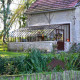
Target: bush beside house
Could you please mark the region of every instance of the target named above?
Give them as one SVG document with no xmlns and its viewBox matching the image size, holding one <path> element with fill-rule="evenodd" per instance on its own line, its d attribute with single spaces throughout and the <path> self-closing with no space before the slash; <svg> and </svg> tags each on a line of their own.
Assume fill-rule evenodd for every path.
<svg viewBox="0 0 80 80">
<path fill-rule="evenodd" d="M 52 53 L 48 54 L 40 54 L 42 53 L 38 50 L 32 50 L 30 54 L 29 52 L 29 56 L 20 56 L 8 58 L 6 57 L 0 57 L 0 73 L 1 75 L 6 74 L 13 75 L 11 74 L 16 74 L 29 73 L 33 73 L 44 72 L 49 71 L 47 72 L 52 71 L 57 71 L 72 70 L 80 70 L 80 54 L 78 53 L 68 54 L 70 53 L 65 54 L 67 53 L 63 52 L 60 54 L 50 54 Z M 48 68 L 52 65 L 54 66 L 54 62 L 51 61 L 54 59 L 57 60 L 58 62 L 58 60 L 63 62 L 65 63 L 64 68 L 64 69 L 59 65 L 61 64 L 58 64 L 54 67 L 50 68 L 52 69 Z M 52 64 L 50 65 L 49 64 L 52 62 Z M 49 66 L 47 66 L 48 64 Z"/>
</svg>

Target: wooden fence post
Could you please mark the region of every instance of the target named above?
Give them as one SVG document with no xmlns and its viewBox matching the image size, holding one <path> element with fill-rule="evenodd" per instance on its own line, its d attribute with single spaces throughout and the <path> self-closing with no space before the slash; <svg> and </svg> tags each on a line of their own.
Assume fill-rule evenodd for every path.
<svg viewBox="0 0 80 80">
<path fill-rule="evenodd" d="M 30 75 L 27 75 L 27 80 L 30 80 Z"/>
<path fill-rule="evenodd" d="M 49 74 L 47 75 L 46 76 L 46 80 L 50 80 L 50 76 Z M 51 78 L 51 79 L 52 80 L 54 79 Z M 52 73 L 51 75 L 52 77 Z"/>
<path fill-rule="evenodd" d="M 13 77 L 12 80 L 15 80 L 15 77 Z"/>
<path fill-rule="evenodd" d="M 22 76 L 21 75 L 20 80 L 24 80 L 24 76 Z"/>
<path fill-rule="evenodd" d="M 40 80 L 39 75 L 38 73 L 38 80 Z"/>
<path fill-rule="evenodd" d="M 67 80 L 65 78 L 65 70 L 63 73 L 63 80 Z"/>
<path fill-rule="evenodd" d="M 57 75 L 57 80 L 62 80 L 63 79 L 62 72 L 58 72 Z"/>
<path fill-rule="evenodd" d="M 46 80 L 46 74 L 43 74 L 43 80 Z"/>
<path fill-rule="evenodd" d="M 10 76 L 9 78 L 8 76 L 8 80 L 11 80 Z"/>
<path fill-rule="evenodd" d="M 80 80 L 80 72 L 78 70 L 77 73 L 77 80 Z"/>
<path fill-rule="evenodd" d="M 55 80 L 56 78 L 56 73 L 54 71 L 51 75 L 51 80 Z"/>
<path fill-rule="evenodd" d="M 80 70 L 79 72 L 79 80 L 80 80 Z"/>
<path fill-rule="evenodd" d="M 36 80 L 36 74 L 34 74 L 33 77 L 34 80 Z"/>
<path fill-rule="evenodd" d="M 41 76 L 40 80 L 43 80 L 43 74 L 41 74 Z"/>
<path fill-rule="evenodd" d="M 58 77 L 56 72 L 55 75 L 55 80 L 58 80 Z"/>
<path fill-rule="evenodd" d="M 33 75 L 31 75 L 31 80 L 35 80 L 33 78 Z"/>
</svg>

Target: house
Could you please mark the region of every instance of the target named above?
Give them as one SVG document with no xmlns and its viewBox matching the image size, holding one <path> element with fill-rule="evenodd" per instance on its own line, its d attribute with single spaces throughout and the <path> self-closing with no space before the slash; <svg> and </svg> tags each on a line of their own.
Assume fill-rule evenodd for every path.
<svg viewBox="0 0 80 80">
<path fill-rule="evenodd" d="M 40 30 L 39 33 L 44 36 L 45 35 L 46 37 L 46 39 L 43 39 L 45 40 L 39 42 L 39 45 L 43 43 L 46 43 L 42 45 L 41 45 L 44 49 L 47 46 L 49 48 L 51 44 L 51 47 L 53 43 L 53 45 L 56 44 L 58 45 L 57 49 L 60 50 L 69 51 L 69 50 L 74 43 L 78 43 L 76 44 L 80 43 L 80 0 L 36 0 L 29 8 L 26 12 L 26 13 L 28 16 L 28 28 L 31 30 Z M 45 34 L 46 30 L 49 32 L 51 33 L 47 35 L 46 35 Z M 48 45 L 44 45 L 47 43 L 50 42 L 49 47 Z M 43 31 L 43 33 L 40 33 L 40 31 Z M 35 43 L 38 45 L 38 42 Z"/>
<path fill-rule="evenodd" d="M 34 27 L 40 27 L 38 26 L 48 28 L 55 29 L 56 34 L 61 34 L 61 38 L 58 38 L 58 36 L 56 36 L 56 42 L 57 40 L 58 48 L 59 50 L 63 50 L 68 51 L 74 42 L 75 43 L 80 43 L 80 0 L 36 0 L 27 11 L 26 13 L 28 14 L 28 26 L 33 28 Z"/>
</svg>

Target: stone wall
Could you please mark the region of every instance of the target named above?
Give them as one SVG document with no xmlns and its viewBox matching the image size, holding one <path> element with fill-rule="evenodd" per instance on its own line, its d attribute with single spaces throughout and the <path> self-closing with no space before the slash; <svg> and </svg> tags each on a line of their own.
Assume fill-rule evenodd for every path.
<svg viewBox="0 0 80 80">
<path fill-rule="evenodd" d="M 58 43 L 55 41 L 40 41 L 38 42 L 9 42 L 8 45 L 8 49 L 12 51 L 17 51 L 26 50 L 30 48 L 30 49 L 35 48 L 42 50 L 46 50 L 47 52 L 51 52 L 53 49 L 53 43 L 54 45 Z"/>
<path fill-rule="evenodd" d="M 64 45 L 64 50 L 65 52 L 69 51 L 73 44 L 74 43 L 69 42 L 65 42 Z"/>
<path fill-rule="evenodd" d="M 37 42 L 9 42 L 8 45 L 8 49 L 12 51 L 24 51 L 29 49 L 36 48 L 42 50 L 46 50 L 47 52 L 51 52 L 53 49 L 53 45 L 57 45 L 57 41 L 41 41 Z M 70 42 L 65 42 L 64 45 L 64 50 L 65 52 L 69 51 L 70 47 L 71 49 L 72 43 Z"/>
</svg>

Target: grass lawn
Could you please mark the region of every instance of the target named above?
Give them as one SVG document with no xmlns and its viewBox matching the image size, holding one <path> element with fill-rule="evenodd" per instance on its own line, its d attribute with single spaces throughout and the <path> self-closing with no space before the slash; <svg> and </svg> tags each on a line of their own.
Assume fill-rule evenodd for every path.
<svg viewBox="0 0 80 80">
<path fill-rule="evenodd" d="M 17 52 L 5 51 L 0 51 L 0 56 L 3 57 L 11 57 L 22 56 L 26 56 L 27 55 L 28 57 L 29 53 L 23 52 Z M 50 56 L 48 57 L 54 57 L 56 55 L 49 53 L 47 54 L 43 53 L 42 55 L 46 57 Z"/>
<path fill-rule="evenodd" d="M 26 56 L 27 55 L 28 57 L 28 53 L 20 52 L 9 52 L 5 51 L 7 52 L 4 51 L 2 52 L 0 52 L 0 56 L 3 57 L 11 57 L 22 56 Z"/>
</svg>

